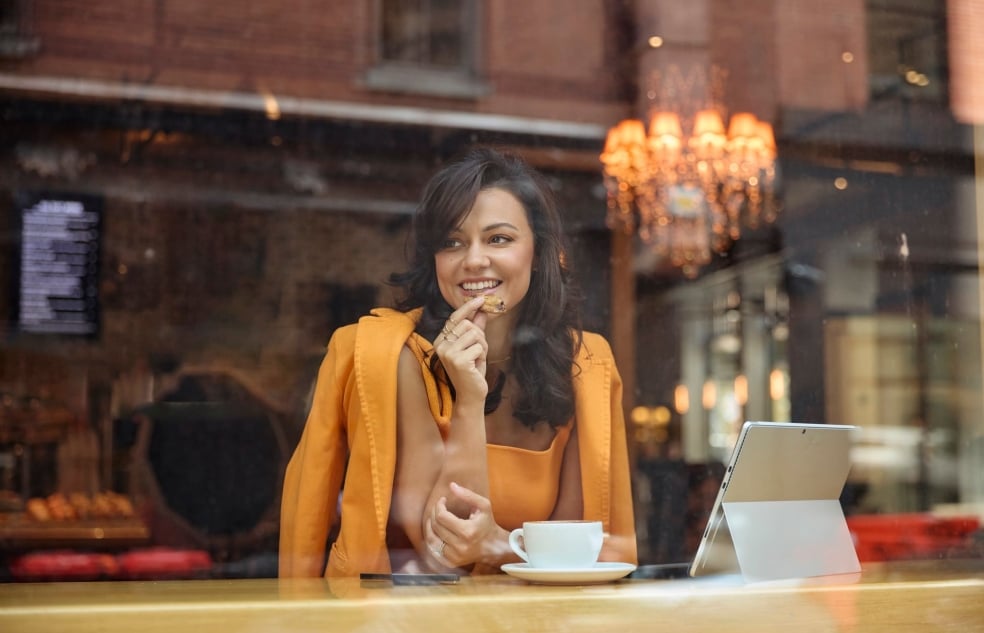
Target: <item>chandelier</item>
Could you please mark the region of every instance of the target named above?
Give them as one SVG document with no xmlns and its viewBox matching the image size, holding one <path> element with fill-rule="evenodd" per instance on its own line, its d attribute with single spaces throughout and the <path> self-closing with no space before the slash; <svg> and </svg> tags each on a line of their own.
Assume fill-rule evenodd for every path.
<svg viewBox="0 0 984 633">
<path fill-rule="evenodd" d="M 624 120 L 609 130 L 601 159 L 608 196 L 607 225 L 628 234 L 637 232 L 641 239 L 690 278 L 696 277 L 700 267 L 709 263 L 713 253 L 723 253 L 740 237 L 743 226 L 752 228 L 774 221 L 776 210 L 774 191 L 776 148 L 772 126 L 749 113 L 736 113 L 731 117 L 726 132 L 724 120 L 717 108 L 699 110 L 689 121 L 676 112 L 663 110 L 652 113 L 647 130 L 642 121 L 632 119 Z M 685 124 L 691 130 L 688 137 L 683 132 Z"/>
</svg>

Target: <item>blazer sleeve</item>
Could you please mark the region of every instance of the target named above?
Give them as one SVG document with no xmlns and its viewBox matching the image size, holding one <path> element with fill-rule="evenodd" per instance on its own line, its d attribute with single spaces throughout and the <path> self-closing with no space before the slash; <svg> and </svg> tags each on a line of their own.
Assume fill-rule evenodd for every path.
<svg viewBox="0 0 984 633">
<path fill-rule="evenodd" d="M 348 453 L 346 423 L 343 402 L 345 385 L 344 354 L 339 348 L 337 337 L 333 337 L 320 367 L 310 411 L 300 441 L 288 464 L 285 475 L 281 506 L 279 556 L 279 577 L 320 577 L 324 573 L 326 543 L 330 529 L 337 517 L 338 500 Z"/>
<path fill-rule="evenodd" d="M 610 391 L 610 430 L 611 444 L 610 467 L 611 494 L 610 503 L 610 531 L 601 555 L 600 560 L 628 562 L 634 564 L 638 563 L 632 487 L 622 399 L 623 395 L 623 387 L 621 378 L 613 359 L 612 364 Z"/>
</svg>

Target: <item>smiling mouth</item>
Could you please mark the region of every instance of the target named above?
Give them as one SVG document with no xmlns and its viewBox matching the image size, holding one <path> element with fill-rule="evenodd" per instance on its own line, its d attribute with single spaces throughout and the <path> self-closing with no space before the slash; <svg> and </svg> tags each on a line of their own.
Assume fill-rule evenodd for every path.
<svg viewBox="0 0 984 633">
<path fill-rule="evenodd" d="M 464 290 L 465 293 L 476 296 L 482 294 L 484 294 L 493 290 L 501 285 L 501 281 L 485 281 L 481 282 L 470 282 L 462 283 L 460 287 Z"/>
</svg>

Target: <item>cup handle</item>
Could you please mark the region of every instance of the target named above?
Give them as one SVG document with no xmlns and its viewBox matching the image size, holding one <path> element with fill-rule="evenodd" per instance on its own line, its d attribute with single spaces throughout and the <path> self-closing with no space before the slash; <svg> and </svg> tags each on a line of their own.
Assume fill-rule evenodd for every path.
<svg viewBox="0 0 984 633">
<path fill-rule="evenodd" d="M 523 537 L 523 528 L 518 528 L 511 531 L 509 535 L 509 544 L 512 550 L 521 558 L 529 564 L 529 559 L 527 554 L 520 542 Z"/>
</svg>

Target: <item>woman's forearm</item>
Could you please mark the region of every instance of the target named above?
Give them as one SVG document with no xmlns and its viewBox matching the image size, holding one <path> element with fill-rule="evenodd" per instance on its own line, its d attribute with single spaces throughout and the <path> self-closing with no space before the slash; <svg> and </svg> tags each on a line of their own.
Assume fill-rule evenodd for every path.
<svg viewBox="0 0 984 633">
<path fill-rule="evenodd" d="M 449 433 L 445 445 L 444 460 L 427 508 L 432 508 L 440 497 L 448 497 L 448 509 L 456 515 L 465 519 L 472 509 L 460 505 L 448 493 L 450 483 L 455 482 L 480 494 L 487 497 L 489 493 L 489 487 L 486 452 L 486 436 L 484 418 L 484 402 L 479 403 L 457 402 L 452 415 Z"/>
</svg>

